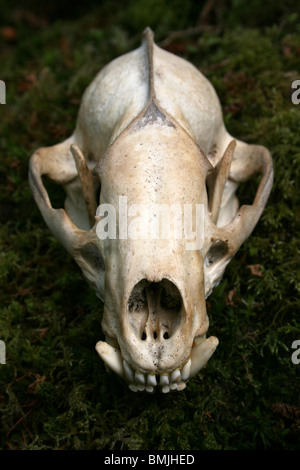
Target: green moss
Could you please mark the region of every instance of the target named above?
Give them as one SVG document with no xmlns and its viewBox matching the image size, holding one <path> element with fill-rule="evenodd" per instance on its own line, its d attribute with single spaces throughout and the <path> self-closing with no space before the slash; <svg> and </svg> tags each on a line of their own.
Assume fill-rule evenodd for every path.
<svg viewBox="0 0 300 470">
<path fill-rule="evenodd" d="M 66 138 L 73 131 L 82 93 L 100 68 L 115 57 L 138 46 L 143 28 L 148 25 L 155 29 L 158 40 L 162 40 L 173 30 L 195 27 L 204 3 L 177 0 L 171 10 L 167 2 L 146 0 L 126 2 L 127 8 L 120 8 L 119 0 L 72 11 L 72 17 L 57 1 L 41 10 L 40 2 L 31 0 L 21 13 L 17 1 L 2 1 L 2 23 L 0 27 L 0 78 L 7 83 L 7 105 L 1 106 L 0 135 L 0 339 L 6 342 L 7 364 L 0 366 L 0 449 L 147 449 L 151 450 L 256 449 L 299 449 L 299 366 L 292 363 L 292 341 L 299 339 L 300 283 L 299 228 L 300 107 L 292 104 L 289 93 L 292 81 L 300 78 L 299 62 L 300 20 L 297 2 L 251 1 L 233 0 L 226 11 L 217 5 L 209 16 L 210 27 L 195 35 L 178 36 L 167 47 L 190 60 L 203 71 L 215 86 L 223 107 L 226 125 L 231 134 L 250 143 L 259 143 L 269 148 L 274 158 L 275 180 L 269 202 L 257 227 L 228 266 L 224 279 L 209 298 L 207 304 L 210 321 L 209 334 L 217 336 L 221 342 L 209 364 L 181 393 L 164 395 L 132 394 L 115 375 L 107 373 L 94 348 L 97 341 L 102 338 L 101 325 L 102 305 L 87 286 L 74 262 L 48 231 L 33 200 L 27 181 L 29 155 L 39 146 L 51 145 Z M 62 195 L 57 186 L 49 184 L 48 188 L 55 206 L 61 207 Z M 255 181 L 240 191 L 241 198 L 247 198 L 254 187 Z M 1 28 L 9 26 L 15 30 L 15 39 L 8 39 Z M 253 275 L 249 266 L 260 264 L 261 276 Z"/>
</svg>

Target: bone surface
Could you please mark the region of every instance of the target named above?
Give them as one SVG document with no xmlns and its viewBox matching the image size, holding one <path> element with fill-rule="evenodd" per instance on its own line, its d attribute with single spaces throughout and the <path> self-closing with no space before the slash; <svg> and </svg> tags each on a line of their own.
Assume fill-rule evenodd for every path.
<svg viewBox="0 0 300 470">
<path fill-rule="evenodd" d="M 49 229 L 75 260 L 87 281 L 104 305 L 102 325 L 105 341 L 98 341 L 95 349 L 107 367 L 120 377 L 131 391 L 152 393 L 158 390 L 164 393 L 184 390 L 186 383 L 206 365 L 218 345 L 218 338 L 206 336 L 209 326 L 205 300 L 222 278 L 226 267 L 244 241 L 249 237 L 260 218 L 272 188 L 273 174 L 272 159 L 268 150 L 261 145 L 249 144 L 231 136 L 225 128 L 220 103 L 212 84 L 191 64 L 155 45 L 152 31 L 147 27 L 140 47 L 114 60 L 100 71 L 83 95 L 74 132 L 64 141 L 50 147 L 39 148 L 30 158 L 29 179 L 34 198 Z M 252 204 L 240 206 L 236 193 L 238 187 L 258 172 L 262 175 Z M 53 209 L 41 177 L 46 177 L 63 186 L 66 193 L 65 208 Z M 196 229 L 186 230 L 186 216 L 188 207 L 196 216 Z M 106 215 L 112 207 L 110 218 Z"/>
</svg>

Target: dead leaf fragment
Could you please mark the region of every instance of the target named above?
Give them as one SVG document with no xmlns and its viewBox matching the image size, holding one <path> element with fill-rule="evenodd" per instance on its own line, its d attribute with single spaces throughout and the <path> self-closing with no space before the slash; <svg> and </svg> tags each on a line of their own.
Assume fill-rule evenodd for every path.
<svg viewBox="0 0 300 470">
<path fill-rule="evenodd" d="M 245 266 L 249 269 L 250 269 L 252 275 L 254 276 L 263 277 L 262 268 L 261 270 L 261 265 L 257 264 L 253 265 L 249 265 Z"/>
<path fill-rule="evenodd" d="M 16 30 L 15 28 L 10 26 L 5 26 L 7 27 L 2 27 L 0 30 L 0 35 L 7 41 L 11 42 L 15 40 L 17 36 Z"/>
</svg>

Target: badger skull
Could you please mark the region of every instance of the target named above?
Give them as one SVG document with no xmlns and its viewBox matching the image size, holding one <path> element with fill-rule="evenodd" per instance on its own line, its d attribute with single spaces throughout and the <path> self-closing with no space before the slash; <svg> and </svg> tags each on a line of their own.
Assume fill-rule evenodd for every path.
<svg viewBox="0 0 300 470">
<path fill-rule="evenodd" d="M 143 390 L 151 392 L 158 388 L 164 392 L 183 389 L 188 381 L 207 363 L 219 341 L 214 337 L 206 338 L 208 327 L 205 299 L 221 279 L 226 266 L 258 222 L 271 191 L 273 175 L 271 155 L 266 148 L 233 139 L 224 126 L 220 104 L 213 87 L 197 69 L 183 59 L 161 49 L 153 41 L 152 31 L 147 27 L 140 48 L 114 60 L 99 73 L 84 93 L 74 133 L 65 141 L 51 147 L 37 149 L 30 159 L 29 178 L 34 197 L 48 227 L 78 263 L 86 279 L 104 303 L 102 326 L 106 339 L 97 343 L 96 350 L 107 366 L 123 377 L 132 391 Z M 201 227 L 203 238 L 201 245 L 187 249 L 188 235 L 170 238 L 129 236 L 120 225 L 121 216 L 120 199 L 130 208 L 172 205 L 181 212 L 188 205 L 202 208 Z M 239 184 L 257 173 L 263 173 L 253 204 L 240 207 L 235 193 Z M 53 209 L 42 180 L 43 174 L 64 187 L 66 194 L 65 209 Z M 104 208 L 115 208 L 116 229 L 113 237 L 99 235 L 99 226 L 104 220 Z M 156 215 L 146 209 L 139 214 L 140 228 L 152 224 Z"/>
</svg>

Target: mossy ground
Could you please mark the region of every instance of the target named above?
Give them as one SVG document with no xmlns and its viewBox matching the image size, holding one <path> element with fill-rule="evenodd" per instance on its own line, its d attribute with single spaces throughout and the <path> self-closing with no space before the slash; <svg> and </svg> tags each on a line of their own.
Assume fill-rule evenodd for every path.
<svg viewBox="0 0 300 470">
<path fill-rule="evenodd" d="M 7 104 L 0 107 L 0 244 L 0 339 L 6 342 L 7 364 L 0 366 L 0 449 L 143 449 L 148 450 L 249 449 L 300 449 L 300 366 L 292 363 L 292 342 L 300 338 L 299 316 L 300 306 L 299 205 L 300 157 L 300 107 L 291 103 L 291 83 L 300 77 L 300 12 L 296 1 L 280 2 L 269 0 L 207 2 L 213 5 L 207 16 L 202 15 L 204 3 L 190 0 L 169 2 L 156 0 L 87 2 L 79 8 L 73 5 L 68 15 L 66 2 L 52 2 L 47 6 L 35 1 L 2 1 L 0 24 L 0 77 L 7 85 Z M 73 130 L 82 93 L 101 67 L 115 57 L 138 46 L 143 29 L 148 25 L 156 32 L 156 41 L 163 44 L 171 32 L 198 26 L 200 20 L 204 27 L 196 34 L 177 34 L 168 43 L 167 48 L 193 62 L 213 82 L 222 103 L 226 125 L 231 134 L 250 143 L 259 143 L 270 149 L 274 159 L 275 182 L 267 207 L 257 227 L 228 267 L 222 282 L 214 291 L 207 303 L 210 325 L 209 333 L 218 337 L 221 342 L 207 366 L 181 393 L 145 395 L 131 393 L 115 375 L 109 375 L 95 352 L 95 344 L 102 337 L 101 322 L 102 306 L 83 280 L 79 269 L 47 229 L 33 200 L 27 178 L 29 156 L 37 147 L 54 144 L 70 135 Z M 61 192 L 51 187 L 55 204 L 60 205 Z M 241 188 L 240 196 L 247 199 L 247 192 Z"/>
</svg>

